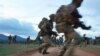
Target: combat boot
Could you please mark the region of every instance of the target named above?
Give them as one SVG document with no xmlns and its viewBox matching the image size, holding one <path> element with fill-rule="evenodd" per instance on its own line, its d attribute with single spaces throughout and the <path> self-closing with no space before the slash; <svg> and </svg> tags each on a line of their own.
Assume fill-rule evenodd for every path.
<svg viewBox="0 0 100 56">
<path fill-rule="evenodd" d="M 50 53 L 45 50 L 47 49 L 44 49 L 42 54 L 48 54 Z"/>
<path fill-rule="evenodd" d="M 58 56 L 63 56 L 65 53 L 67 49 L 64 45 L 64 48 L 63 48 Z"/>
<path fill-rule="evenodd" d="M 39 53 L 42 53 L 42 48 L 39 48 Z"/>
</svg>

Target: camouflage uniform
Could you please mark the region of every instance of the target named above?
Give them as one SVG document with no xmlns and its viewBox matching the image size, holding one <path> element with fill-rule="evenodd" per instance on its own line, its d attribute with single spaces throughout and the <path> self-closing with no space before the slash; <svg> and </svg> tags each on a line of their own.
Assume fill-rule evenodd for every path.
<svg viewBox="0 0 100 56">
<path fill-rule="evenodd" d="M 80 38 L 77 38 L 81 36 L 77 33 L 76 32 L 74 29 L 74 28 L 81 27 L 83 29 L 89 30 L 91 27 L 87 27 L 79 21 L 79 18 L 83 17 L 80 15 L 79 14 L 77 10 L 78 7 L 80 7 L 81 3 L 83 0 L 73 0 L 72 3 L 66 6 L 67 5 L 62 5 L 58 10 L 55 16 L 54 20 L 56 23 L 56 29 L 58 32 L 59 33 L 64 33 L 65 37 L 65 46 L 64 44 L 63 48 L 60 53 L 59 56 L 63 56 L 66 50 L 68 49 L 68 56 L 72 56 L 71 55 L 74 49 L 75 45 L 79 43 L 79 41 L 76 41 Z"/>
<path fill-rule="evenodd" d="M 16 34 L 14 37 L 13 35 L 13 43 L 16 43 L 16 36 L 17 38 Z"/>
<path fill-rule="evenodd" d="M 40 37 L 42 37 L 40 35 L 40 31 L 39 31 L 35 40 L 37 44 L 38 42 L 39 45 L 42 44 L 43 41 L 42 40 Z"/>
<path fill-rule="evenodd" d="M 49 20 L 45 18 L 46 20 L 43 25 L 40 32 L 40 36 L 42 36 L 43 42 L 40 46 L 39 51 L 41 54 L 43 50 L 43 54 L 47 54 L 47 52 L 48 54 L 47 49 L 54 44 L 52 43 L 51 39 L 51 35 L 54 34 L 55 36 L 55 32 L 52 31 L 53 26 L 52 21 Z M 41 23 L 41 22 L 40 21 L 40 23 Z"/>
<path fill-rule="evenodd" d="M 12 36 L 10 36 L 12 35 L 8 36 L 8 43 L 11 44 L 12 42 Z"/>
</svg>

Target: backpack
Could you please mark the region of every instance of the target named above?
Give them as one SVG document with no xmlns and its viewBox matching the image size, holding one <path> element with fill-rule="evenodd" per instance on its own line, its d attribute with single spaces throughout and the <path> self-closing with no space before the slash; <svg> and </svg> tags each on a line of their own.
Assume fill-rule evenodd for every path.
<svg viewBox="0 0 100 56">
<path fill-rule="evenodd" d="M 44 18 L 43 18 L 41 22 L 40 22 L 38 26 L 39 28 L 40 29 L 45 32 L 46 32 L 46 33 L 51 31 L 52 30 L 52 26 L 48 19 Z"/>
<path fill-rule="evenodd" d="M 47 18 L 43 18 L 41 22 L 39 23 L 38 28 L 41 29 L 45 26 L 45 24 L 48 19 Z"/>
</svg>

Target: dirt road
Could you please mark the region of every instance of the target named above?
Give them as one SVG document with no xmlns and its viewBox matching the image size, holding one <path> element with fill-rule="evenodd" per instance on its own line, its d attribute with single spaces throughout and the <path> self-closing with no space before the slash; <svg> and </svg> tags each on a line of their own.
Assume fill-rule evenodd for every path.
<svg viewBox="0 0 100 56">
<path fill-rule="evenodd" d="M 49 54 L 45 54 L 45 55 L 39 53 L 37 49 L 30 50 L 23 52 L 17 53 L 11 56 L 58 56 L 59 52 L 60 52 L 61 48 L 57 47 L 52 47 L 48 49 L 48 52 L 51 52 Z M 100 56 L 100 52 L 92 51 L 89 50 L 89 51 L 85 49 L 76 48 L 73 54 L 73 56 Z M 67 54 L 63 55 L 66 56 L 66 55 Z"/>
</svg>

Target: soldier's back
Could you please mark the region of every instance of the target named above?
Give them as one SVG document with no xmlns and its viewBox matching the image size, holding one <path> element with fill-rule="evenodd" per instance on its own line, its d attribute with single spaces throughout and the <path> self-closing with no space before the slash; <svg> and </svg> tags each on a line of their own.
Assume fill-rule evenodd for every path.
<svg viewBox="0 0 100 56">
<path fill-rule="evenodd" d="M 55 21 L 56 23 L 65 22 L 72 22 L 72 20 L 70 19 L 74 18 L 71 14 L 75 9 L 76 11 L 76 6 L 74 4 L 71 4 L 67 5 L 63 5 L 58 9 L 56 14 Z"/>
<path fill-rule="evenodd" d="M 77 7 L 73 4 L 69 4 L 67 5 L 61 5 L 61 6 L 57 11 L 57 13 L 65 13 L 69 14 L 73 12 L 76 8 Z"/>
</svg>

